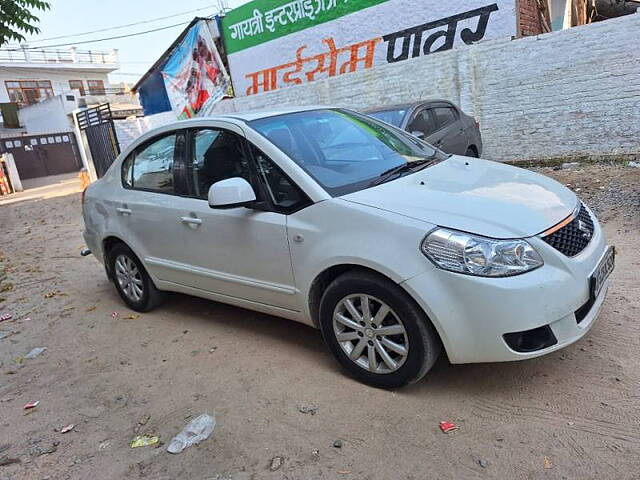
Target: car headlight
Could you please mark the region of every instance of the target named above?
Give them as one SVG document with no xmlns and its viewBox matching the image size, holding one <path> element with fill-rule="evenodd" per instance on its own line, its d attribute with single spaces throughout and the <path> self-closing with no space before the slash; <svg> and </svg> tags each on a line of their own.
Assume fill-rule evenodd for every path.
<svg viewBox="0 0 640 480">
<path fill-rule="evenodd" d="M 489 238 L 442 228 L 437 228 L 426 236 L 421 245 L 422 252 L 438 267 L 453 272 L 488 277 L 503 277 L 521 274 L 542 266 L 544 262 L 535 249 L 527 241 L 518 239 L 502 240 Z"/>
</svg>

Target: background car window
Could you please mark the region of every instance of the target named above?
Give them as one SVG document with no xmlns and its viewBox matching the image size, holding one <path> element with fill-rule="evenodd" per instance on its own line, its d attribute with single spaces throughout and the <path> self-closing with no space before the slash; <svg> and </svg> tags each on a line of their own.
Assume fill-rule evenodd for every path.
<svg viewBox="0 0 640 480">
<path fill-rule="evenodd" d="M 406 129 L 411 133 L 415 131 L 422 133 L 425 138 L 434 133 L 437 129 L 429 110 L 423 110 L 418 113 Z"/>
<path fill-rule="evenodd" d="M 135 153 L 132 172 L 130 176 L 132 180 L 130 185 L 134 188 L 150 190 L 168 193 L 174 193 L 173 170 L 174 155 L 176 140 L 176 134 L 171 134 L 160 139 L 144 147 Z"/>
<path fill-rule="evenodd" d="M 241 137 L 231 132 L 217 129 L 201 129 L 194 132 L 192 136 L 192 158 L 189 164 L 189 175 L 192 186 L 192 195 L 207 200 L 209 188 L 212 184 L 229 178 L 238 177 L 244 178 L 251 183 L 248 160 L 243 150 Z"/>
<path fill-rule="evenodd" d="M 436 118 L 437 130 L 454 123 L 457 119 L 454 109 L 447 107 L 440 107 L 432 109 Z"/>
<path fill-rule="evenodd" d="M 280 168 L 276 165 L 263 153 L 251 144 L 252 153 L 257 165 L 258 173 L 266 189 L 270 199 L 273 204 L 286 212 L 296 209 L 306 202 L 306 197 L 297 186 L 290 181 L 284 174 Z"/>
</svg>

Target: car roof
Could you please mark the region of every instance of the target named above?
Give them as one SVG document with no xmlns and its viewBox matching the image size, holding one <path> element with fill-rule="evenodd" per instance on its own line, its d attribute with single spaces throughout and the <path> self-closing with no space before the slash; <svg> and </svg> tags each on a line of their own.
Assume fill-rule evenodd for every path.
<svg viewBox="0 0 640 480">
<path fill-rule="evenodd" d="M 338 107 L 323 105 L 314 105 L 312 106 L 298 106 L 285 108 L 265 110 L 258 110 L 239 112 L 232 112 L 223 114 L 198 117 L 194 120 L 200 121 L 208 119 L 220 120 L 229 119 L 241 120 L 245 122 L 287 114 L 323 109 L 333 109 Z M 184 124 L 183 120 L 180 124 Z"/>
<path fill-rule="evenodd" d="M 443 99 L 429 99 L 425 100 L 413 102 L 397 104 L 387 105 L 383 105 L 370 108 L 363 110 L 364 113 L 368 113 L 385 111 L 390 110 L 407 110 L 430 104 L 438 104 L 445 103 L 449 105 L 454 105 L 451 101 Z"/>
<path fill-rule="evenodd" d="M 201 127 L 207 125 L 207 121 L 216 121 L 232 123 L 244 123 L 259 119 L 273 117 L 286 114 L 325 109 L 337 109 L 337 106 L 317 105 L 311 106 L 299 106 L 279 109 L 236 112 L 205 116 L 200 116 L 193 118 L 173 121 L 163 124 L 144 133 L 126 147 L 127 152 L 156 136 L 178 129 Z"/>
</svg>

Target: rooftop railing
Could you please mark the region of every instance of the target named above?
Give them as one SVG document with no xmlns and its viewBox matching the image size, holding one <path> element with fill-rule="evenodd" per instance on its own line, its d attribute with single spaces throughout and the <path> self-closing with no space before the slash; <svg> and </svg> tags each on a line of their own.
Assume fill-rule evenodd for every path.
<svg viewBox="0 0 640 480">
<path fill-rule="evenodd" d="M 38 49 L 26 45 L 15 47 L 6 47 L 0 48 L 0 63 L 26 63 L 49 64 L 100 64 L 111 65 L 118 64 L 118 51 L 115 49 L 108 51 L 78 50 L 75 46 L 68 49 Z"/>
</svg>

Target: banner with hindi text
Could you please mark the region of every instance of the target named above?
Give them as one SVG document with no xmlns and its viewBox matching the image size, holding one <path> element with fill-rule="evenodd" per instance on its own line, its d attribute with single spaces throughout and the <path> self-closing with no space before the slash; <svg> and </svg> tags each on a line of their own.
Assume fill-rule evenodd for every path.
<svg viewBox="0 0 640 480">
<path fill-rule="evenodd" d="M 490 39 L 505 38 L 516 35 L 516 0 L 365 0 L 254 0 L 227 15 L 222 23 L 230 70 L 236 96 L 253 95 L 396 62 Z"/>
</svg>

